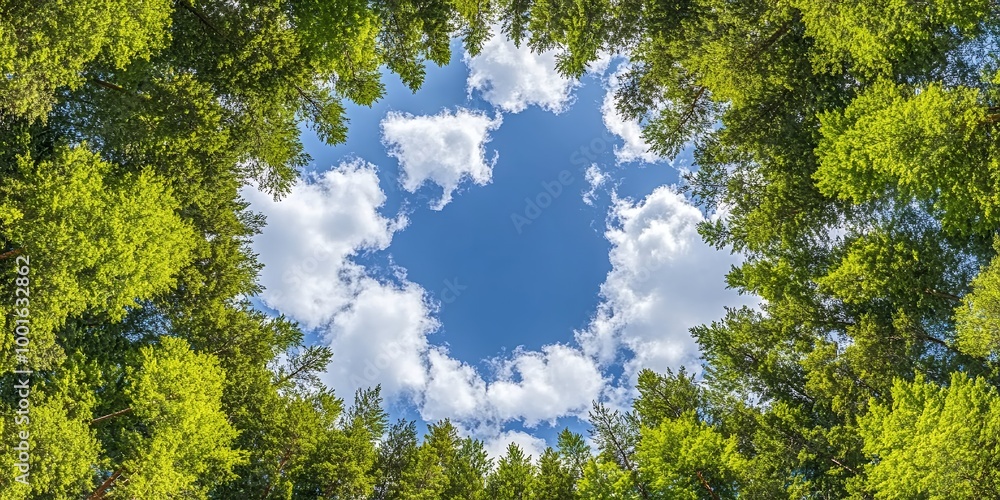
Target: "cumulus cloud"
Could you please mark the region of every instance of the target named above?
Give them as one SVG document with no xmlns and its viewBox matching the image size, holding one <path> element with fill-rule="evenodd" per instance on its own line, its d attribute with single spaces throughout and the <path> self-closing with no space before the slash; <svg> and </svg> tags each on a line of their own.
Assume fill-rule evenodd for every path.
<svg viewBox="0 0 1000 500">
<path fill-rule="evenodd" d="M 615 107 L 615 92 L 619 88 L 621 75 L 628 69 L 628 63 L 619 65 L 617 70 L 608 77 L 605 96 L 602 103 L 601 110 L 604 124 L 608 131 L 614 134 L 623 140 L 623 146 L 615 146 L 614 151 L 617 163 L 639 162 L 654 163 L 664 159 L 650 151 L 648 145 L 642 136 L 642 130 L 638 121 L 625 119 Z"/>
<path fill-rule="evenodd" d="M 402 172 L 401 182 L 404 189 L 412 193 L 428 182 L 436 184 L 443 190 L 441 198 L 431 205 L 434 210 L 440 210 L 451 201 L 452 195 L 465 178 L 478 185 L 485 185 L 492 180 L 492 170 L 497 158 L 496 152 L 491 159 L 487 158 L 485 144 L 491 140 L 490 132 L 497 129 L 503 121 L 501 116 L 491 119 L 481 112 L 459 108 L 454 113 L 446 110 L 434 115 L 415 116 L 407 113 L 391 112 L 381 121 L 382 141 L 388 149 L 388 153 L 399 161 Z"/>
<path fill-rule="evenodd" d="M 724 288 L 724 274 L 740 260 L 726 251 L 718 251 L 704 243 L 696 231 L 696 225 L 704 219 L 701 212 L 670 186 L 661 186 L 639 203 L 615 198 L 611 212 L 612 219 L 605 236 L 612 245 L 609 255 L 612 267 L 601 287 L 602 301 L 588 328 L 576 333 L 576 337 L 587 354 L 604 363 L 615 361 L 623 349 L 631 355 L 624 365 L 627 383 L 641 367 L 659 371 L 697 363 L 697 346 L 688 329 L 721 317 L 723 306 L 749 304 L 750 299 Z"/>
<path fill-rule="evenodd" d="M 512 358 L 499 363 L 499 378 L 488 386 L 487 395 L 501 420 L 520 418 L 529 427 L 543 421 L 552 421 L 561 416 L 585 413 L 594 399 L 599 396 L 605 381 L 595 361 L 579 350 L 560 344 L 542 346 L 541 351 L 516 350 Z"/>
<path fill-rule="evenodd" d="M 507 112 L 519 113 L 532 104 L 558 114 L 568 109 L 572 102 L 572 91 L 578 84 L 576 80 L 563 77 L 556 70 L 556 51 L 549 51 L 536 55 L 523 43 L 518 48 L 494 27 L 493 35 L 484 45 L 479 55 L 473 56 L 466 53 L 464 60 L 470 71 L 467 83 L 469 91 L 478 90 L 488 102 Z"/>
<path fill-rule="evenodd" d="M 609 178 L 609 175 L 602 172 L 596 164 L 592 164 L 585 170 L 585 179 L 589 186 L 588 190 L 583 193 L 582 198 L 585 204 L 592 206 L 598 188 L 605 184 Z"/>
<path fill-rule="evenodd" d="M 353 160 L 299 182 L 284 199 L 277 201 L 265 193 L 249 188 L 242 192 L 252 209 L 266 215 L 268 224 L 253 242 L 253 249 L 265 265 L 260 277 L 265 289 L 261 297 L 267 305 L 319 332 L 323 342 L 332 347 L 335 357 L 323 380 L 342 396 L 349 398 L 356 389 L 381 384 L 388 398 L 422 390 L 426 372 L 424 356 L 429 347 L 427 336 L 438 328 L 433 306 L 422 288 L 403 279 L 396 283 L 378 281 L 352 259 L 361 251 L 388 248 L 394 234 L 406 225 L 405 217 L 387 218 L 378 212 L 385 200 L 374 166 L 361 160 Z"/>
<path fill-rule="evenodd" d="M 243 192 L 252 209 L 265 213 L 270 223 L 252 245 L 266 266 L 261 274 L 265 303 L 316 330 L 334 352 L 334 361 L 323 379 L 345 398 L 358 388 L 382 385 L 386 399 L 407 398 L 427 421 L 450 418 L 494 443 L 499 453 L 514 438 L 536 456 L 545 444 L 516 432 L 497 434 L 508 422 L 520 422 L 528 428 L 566 416 L 583 416 L 596 398 L 627 403 L 629 382 L 641 366 L 661 371 L 694 361 L 698 351 L 687 329 L 719 317 L 723 306 L 749 302 L 732 292 L 721 292 L 724 274 L 737 258 L 704 245 L 695 229 L 704 216 L 671 187 L 661 187 L 641 201 L 618 199 L 614 193 L 607 232 L 612 268 L 601 287 L 601 301 L 587 329 L 575 332 L 578 345 L 548 344 L 535 351 L 519 348 L 504 356 L 489 360 L 487 371 L 452 357 L 446 347 L 430 342 L 439 327 L 436 307 L 426 291 L 399 272 L 390 280 L 380 280 L 354 259 L 361 250 L 386 248 L 407 220 L 379 214 L 385 199 L 373 166 L 357 159 L 297 184 L 282 202 L 249 188 Z M 619 362 L 624 363 L 624 376 L 614 388 L 602 369 Z M 586 174 L 591 187 L 602 185 L 605 174 L 594 168 Z"/>
<path fill-rule="evenodd" d="M 429 367 L 428 380 L 420 410 L 421 416 L 428 421 L 434 421 L 449 418 L 462 421 L 482 420 L 488 410 L 488 404 L 486 398 L 486 383 L 475 368 L 450 356 L 445 348 L 438 347 L 429 352 Z"/>
<path fill-rule="evenodd" d="M 385 395 L 391 398 L 403 395 L 413 395 L 423 391 L 427 377 L 426 354 L 429 348 L 428 335 L 436 331 L 440 325 L 433 315 L 434 309 L 422 287 L 406 281 L 401 285 L 380 282 L 364 276 L 354 287 L 356 292 L 349 306 L 335 316 L 324 333 L 324 340 L 334 352 L 334 358 L 323 381 L 343 397 L 349 396 L 357 389 L 381 384 Z"/>
<path fill-rule="evenodd" d="M 428 421 L 448 417 L 463 420 L 477 427 L 495 426 L 516 419 L 531 427 L 543 422 L 552 422 L 561 416 L 584 414 L 593 400 L 599 398 L 606 381 L 595 361 L 578 349 L 560 344 L 550 344 L 542 347 L 539 352 L 517 348 L 510 357 L 494 359 L 495 374 L 492 380 L 486 382 L 473 367 L 448 357 L 441 351 L 432 352 L 430 358 L 431 371 L 420 414 Z"/>
<path fill-rule="evenodd" d="M 429 421 L 447 418 L 495 427 L 507 421 L 520 420 L 533 424 L 582 411 L 599 393 L 604 382 L 595 363 L 578 350 L 561 345 L 546 345 L 540 352 L 517 349 L 511 357 L 492 360 L 495 371 L 487 381 L 475 367 L 451 357 L 445 347 L 431 345 L 428 337 L 440 328 L 435 304 L 423 288 L 407 280 L 403 271 L 390 280 L 378 280 L 353 258 L 364 249 L 387 249 L 395 232 L 406 226 L 405 218 L 387 218 L 378 212 L 385 200 L 373 165 L 356 159 L 299 183 L 280 201 L 252 188 L 243 191 L 253 210 L 265 213 L 269 223 L 252 244 L 265 266 L 260 278 L 267 288 L 262 297 L 267 305 L 319 332 L 323 342 L 331 347 L 335 357 L 323 379 L 342 396 L 349 397 L 357 389 L 381 384 L 387 399 L 407 397 L 418 403 L 422 415 Z"/>
<path fill-rule="evenodd" d="M 602 50 L 597 53 L 597 59 L 589 63 L 587 67 L 587 73 L 599 77 L 603 76 L 606 73 L 612 62 L 616 57 L 615 55 L 605 50 Z"/>
<path fill-rule="evenodd" d="M 380 215 L 379 210 L 385 200 L 374 166 L 361 160 L 354 160 L 296 184 L 284 199 L 276 202 L 270 195 L 248 187 L 241 193 L 254 210 L 266 214 L 267 224 L 264 233 L 253 241 L 253 249 L 266 265 L 260 276 L 260 282 L 265 288 L 261 298 L 267 305 L 288 315 L 312 329 L 331 320 L 334 314 L 346 305 L 354 295 L 351 289 L 342 285 L 343 277 L 357 276 L 363 271 L 350 263 L 349 258 L 361 250 L 386 248 L 395 232 L 406 226 L 407 220 L 401 217 L 391 219 Z"/>
<path fill-rule="evenodd" d="M 505 456 L 508 446 L 512 443 L 516 444 L 526 455 L 531 457 L 532 462 L 536 463 L 547 446 L 546 441 L 521 431 L 511 430 L 500 433 L 496 436 L 486 440 L 484 443 L 484 448 L 490 458 L 492 458 L 495 465 L 504 454 Z"/>
</svg>

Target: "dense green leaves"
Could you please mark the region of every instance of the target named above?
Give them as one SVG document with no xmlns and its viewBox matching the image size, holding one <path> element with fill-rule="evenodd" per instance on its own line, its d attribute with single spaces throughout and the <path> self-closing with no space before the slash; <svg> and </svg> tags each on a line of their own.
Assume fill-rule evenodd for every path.
<svg viewBox="0 0 1000 500">
<path fill-rule="evenodd" d="M 697 422 L 693 415 L 688 414 L 679 418 L 665 421 L 657 427 L 644 429 L 642 439 L 636 453 L 641 475 L 653 491 L 668 498 L 734 498 L 738 492 L 737 479 L 744 468 L 741 457 L 737 450 L 737 440 L 734 435 L 726 439 L 708 425 Z"/>
<path fill-rule="evenodd" d="M 630 412 L 597 404 L 590 416 L 599 453 L 585 468 L 578 489 L 591 498 L 846 498 L 909 498 L 995 495 L 987 469 L 990 465 L 989 404 L 968 402 L 992 399 L 997 374 L 997 282 L 994 266 L 998 200 L 996 6 L 988 2 L 724 2 L 712 0 L 567 4 L 542 0 L 504 12 L 510 34 L 527 25 L 535 49 L 560 49 L 563 72 L 576 75 L 594 58 L 592 46 L 630 58 L 618 86 L 616 104 L 623 116 L 640 120 L 652 151 L 670 156 L 692 145 L 698 169 L 686 175 L 686 189 L 707 214 L 723 212 L 700 227 L 708 244 L 740 253 L 745 260 L 728 275 L 728 285 L 764 299 L 758 307 L 726 311 L 718 321 L 691 330 L 702 350 L 703 378 L 644 372 L 638 376 L 639 397 Z M 977 418 L 961 422 L 939 409 L 950 404 Z"/>
<path fill-rule="evenodd" d="M 826 195 L 863 203 L 896 195 L 900 204 L 915 199 L 926 203 L 929 211 L 939 213 L 945 231 L 967 232 L 995 226 L 997 219 L 997 191 L 998 183 L 994 141 L 989 134 L 989 121 L 983 95 L 978 89 L 961 87 L 947 89 L 936 83 L 916 89 L 880 81 L 856 98 L 842 113 L 824 114 L 820 131 L 823 137 L 817 149 L 820 164 L 815 174 L 818 187 Z"/>
<path fill-rule="evenodd" d="M 982 379 L 972 379 L 961 373 L 955 373 L 948 387 L 942 387 L 918 377 L 912 382 L 898 381 L 892 388 L 892 405 L 875 404 L 861 422 L 860 432 L 865 439 L 865 452 L 876 458 L 869 466 L 869 483 L 877 498 L 894 498 L 965 499 L 994 497 L 1000 494 L 1000 399 L 995 388 Z"/>
<path fill-rule="evenodd" d="M 11 114 L 42 119 L 56 104 L 56 90 L 61 87 L 77 88 L 86 82 L 84 71 L 89 63 L 97 61 L 120 70 L 136 59 L 147 59 L 170 42 L 171 2 L 166 0 L 131 2 L 127 0 L 69 0 L 30 4 L 14 0 L 4 0 L 0 5 L 0 72 L 0 114 Z"/>
<path fill-rule="evenodd" d="M 983 357 L 995 355 L 1000 351 L 1000 265 L 995 257 L 993 262 L 981 270 L 972 282 L 972 291 L 963 297 L 962 302 L 956 309 L 956 330 L 958 348 L 971 355 Z"/>
<path fill-rule="evenodd" d="M 231 468 L 245 460 L 243 451 L 231 449 L 230 444 L 237 434 L 223 412 L 221 401 L 224 375 L 212 355 L 193 353 L 183 340 L 165 337 L 160 346 L 143 348 L 138 352 L 137 371 L 127 370 L 124 395 L 130 402 L 130 407 L 94 419 L 91 424 L 97 424 L 105 419 L 121 416 L 135 421 L 123 430 L 123 454 L 108 479 L 115 478 L 114 497 L 203 496 L 212 485 L 206 478 L 231 478 Z"/>
<path fill-rule="evenodd" d="M 31 442 L 37 459 L 29 486 L 0 476 L 0 497 L 499 499 L 644 498 L 984 498 L 996 496 L 1000 291 L 996 236 L 1000 216 L 998 11 L 986 0 L 910 2 L 571 0 L 328 0 L 0 2 L 0 287 L 15 298 L 18 258 L 30 259 L 30 298 L 0 302 L 8 332 L 27 303 L 30 309 L 32 387 Z M 568 429 L 538 458 L 513 445 L 493 464 L 483 445 L 448 420 L 431 424 L 421 440 L 412 421 L 389 426 L 378 388 L 359 391 L 350 406 L 323 386 L 319 377 L 336 353 L 309 345 L 296 323 L 254 309 L 259 265 L 248 244 L 265 222 L 238 195 L 250 183 L 280 198 L 309 161 L 299 134 L 304 125 L 329 144 L 346 140 L 345 100 L 369 106 L 383 95 L 382 70 L 389 69 L 414 91 L 423 82 L 426 62 L 447 63 L 455 35 L 475 55 L 494 28 L 537 51 L 556 50 L 558 71 L 577 77 L 606 52 L 628 57 L 616 87 L 616 105 L 623 117 L 640 121 L 652 152 L 670 156 L 691 145 L 698 167 L 685 176 L 685 189 L 710 217 L 699 229 L 709 245 L 739 252 L 744 259 L 726 278 L 730 286 L 763 299 L 759 307 L 720 311 L 718 320 L 691 330 L 702 351 L 702 371 L 639 372 L 631 409 L 596 403 L 590 414 L 595 451 Z M 17 385 L 12 338 L 0 340 L 3 388 Z M 17 442 L 16 407 L 0 403 L 0 435 Z M 2 456 L 0 466 L 15 470 L 11 456 Z"/>
<path fill-rule="evenodd" d="M 4 240 L 29 259 L 33 342 L 33 351 L 42 356 L 53 348 L 53 332 L 69 318 L 86 312 L 106 316 L 113 321 L 122 320 L 128 307 L 170 289 L 180 268 L 189 263 L 194 237 L 193 229 L 177 215 L 177 201 L 160 177 L 148 171 L 120 176 L 112 176 L 112 166 L 82 145 L 77 147 L 57 146 L 50 159 L 39 161 L 24 155 L 17 160 L 18 173 L 10 177 L 1 189 L 6 201 L 0 205 Z M 47 357 L 42 363 L 51 363 L 53 358 Z"/>
<path fill-rule="evenodd" d="M 531 493 L 534 486 L 536 471 L 530 457 L 515 443 L 511 443 L 508 447 L 505 454 L 498 460 L 496 468 L 487 480 L 486 490 L 489 497 L 501 500 L 527 500 L 531 498 Z"/>
<path fill-rule="evenodd" d="M 329 144 L 346 140 L 345 100 L 369 106 L 383 95 L 382 72 L 387 66 L 415 90 L 422 81 L 426 61 L 443 64 L 451 59 L 451 37 L 461 33 L 472 51 L 484 42 L 493 19 L 489 3 L 462 1 L 371 2 L 354 0 L 146 1 L 90 0 L 29 3 L 0 0 L 0 285 L 6 298 L 0 304 L 5 331 L 13 331 L 16 319 L 30 316 L 30 347 L 25 358 L 16 358 L 11 335 L 0 339 L 1 382 L 8 391 L 19 382 L 12 370 L 22 364 L 33 369 L 31 439 L 35 461 L 28 488 L 5 473 L 0 481 L 3 498 L 364 498 L 393 489 L 414 464 L 390 460 L 381 443 L 387 427 L 378 388 L 362 391 L 348 409 L 318 379 L 333 356 L 328 348 L 305 345 L 303 332 L 293 322 L 258 311 L 249 299 L 261 291 L 256 277 L 261 267 L 249 245 L 264 223 L 262 216 L 249 212 L 239 192 L 251 184 L 278 197 L 288 192 L 308 160 L 299 134 L 307 126 Z M 452 427 L 454 451 L 447 460 L 437 458 L 440 446 L 428 448 L 422 463 L 445 463 L 445 495 L 470 499 L 482 492 L 489 465 L 481 442 L 459 438 Z M 22 428 L 13 424 L 17 400 L 0 402 L 4 437 L 14 441 Z M 16 303 L 14 289 L 29 280 L 30 297 Z M 25 278 L 18 258 L 31 261 Z M 16 470 L 6 453 L 3 468 Z"/>
</svg>

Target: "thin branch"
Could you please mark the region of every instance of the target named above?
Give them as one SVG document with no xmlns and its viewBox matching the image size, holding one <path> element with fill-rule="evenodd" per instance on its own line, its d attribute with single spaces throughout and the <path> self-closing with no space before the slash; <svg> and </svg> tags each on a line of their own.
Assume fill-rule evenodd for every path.
<svg viewBox="0 0 1000 500">
<path fill-rule="evenodd" d="M 858 475 L 858 472 L 854 469 L 844 464 L 835 458 L 831 457 L 830 456 L 830 460 L 837 465 L 841 467 L 855 475 Z"/>
<path fill-rule="evenodd" d="M 124 88 L 118 85 L 96 78 L 91 78 L 90 81 L 95 84 L 106 89 L 113 90 L 124 93 L 128 92 Z"/>
<path fill-rule="evenodd" d="M 292 445 L 289 445 L 285 450 L 281 459 L 279 462 L 277 472 L 273 475 L 276 477 L 280 477 L 286 464 L 291 457 L 292 449 Z M 261 499 L 267 499 L 274 486 L 274 477 L 269 476 L 267 484 Z"/>
<path fill-rule="evenodd" d="M 23 251 L 23 247 L 19 248 L 8 251 L 1 254 L 0 255 L 0 260 L 4 260 L 21 254 Z"/>
<path fill-rule="evenodd" d="M 93 419 L 90 423 L 92 425 L 108 419 L 109 419 L 128 413 L 132 411 L 131 407 L 125 409 Z"/>
<path fill-rule="evenodd" d="M 196 9 L 193 6 L 188 0 L 180 0 L 176 3 L 197 17 L 200 21 L 203 24 L 219 35 L 223 37 L 224 40 L 231 43 L 224 33 L 223 33 L 210 22 L 206 16 Z"/>
<path fill-rule="evenodd" d="M 709 484 L 703 476 L 701 471 L 697 471 L 696 474 L 701 483 L 702 486 L 710 493 L 711 497 L 715 500 L 720 500 L 719 496 Z"/>
<path fill-rule="evenodd" d="M 87 500 L 98 500 L 103 498 L 106 492 L 123 473 L 122 469 L 118 469 L 99 486 L 91 495 L 87 497 Z"/>
<path fill-rule="evenodd" d="M 937 297 L 947 299 L 954 302 L 959 303 L 962 301 L 962 297 L 949 293 L 936 290 L 927 287 L 924 291 L 926 294 Z"/>
</svg>

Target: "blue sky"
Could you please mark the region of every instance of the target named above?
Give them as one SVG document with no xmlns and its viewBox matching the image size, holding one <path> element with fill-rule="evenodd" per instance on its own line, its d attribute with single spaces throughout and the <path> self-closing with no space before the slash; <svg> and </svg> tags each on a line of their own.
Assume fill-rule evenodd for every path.
<svg viewBox="0 0 1000 500">
<path fill-rule="evenodd" d="M 494 39 L 477 58 L 469 58 L 456 42 L 448 67 L 429 67 L 424 87 L 412 94 L 394 75 L 386 74 L 387 96 L 372 107 L 349 107 L 349 141 L 331 148 L 305 132 L 307 150 L 315 161 L 290 195 L 277 203 L 252 189 L 244 192 L 253 209 L 267 214 L 269 226 L 254 242 L 263 264 L 264 304 L 303 323 L 314 341 L 330 344 L 336 355 L 325 380 L 344 398 L 360 385 L 382 384 L 392 414 L 425 422 L 449 417 L 496 453 L 513 440 L 536 456 L 563 426 L 584 432 L 584 418 L 593 399 L 624 407 L 633 395 L 629 385 L 638 369 L 697 365 L 697 352 L 686 328 L 722 316 L 723 306 L 748 303 L 723 287 L 722 277 L 736 258 L 700 244 L 693 226 L 704 217 L 669 186 L 679 181 L 676 166 L 691 168 L 686 153 L 671 163 L 647 152 L 635 124 L 620 119 L 609 104 L 619 59 L 597 68 L 577 83 L 563 79 L 553 70 L 554 54 L 534 54 Z"/>
</svg>

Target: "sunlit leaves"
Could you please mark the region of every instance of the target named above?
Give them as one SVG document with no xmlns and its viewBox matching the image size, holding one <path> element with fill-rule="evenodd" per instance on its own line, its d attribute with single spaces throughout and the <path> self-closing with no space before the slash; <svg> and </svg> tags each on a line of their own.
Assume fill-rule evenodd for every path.
<svg viewBox="0 0 1000 500">
<path fill-rule="evenodd" d="M 83 72 L 88 64 L 97 61 L 120 69 L 137 59 L 146 59 L 169 43 L 172 2 L 165 0 L 134 2 L 123 0 L 52 1 L 36 4 L 5 0 L 0 4 L 0 112 L 34 118 L 44 118 L 56 103 L 56 89 L 66 86 L 76 89 L 87 80 Z"/>
<path fill-rule="evenodd" d="M 39 161 L 24 156 L 19 160 L 20 176 L 7 181 L 1 189 L 7 200 L 1 204 L 16 216 L 3 221 L 4 237 L 22 249 L 31 260 L 32 324 L 34 348 L 40 352 L 52 346 L 54 330 L 63 324 L 67 317 L 90 311 L 119 321 L 138 300 L 150 298 L 171 288 L 178 270 L 187 263 L 194 240 L 194 232 L 176 213 L 176 201 L 162 179 L 148 171 L 120 176 L 111 175 L 113 167 L 82 145 L 77 147 L 59 146 L 51 159 Z"/>
<path fill-rule="evenodd" d="M 960 372 L 952 376 L 949 386 L 942 387 L 918 377 L 912 382 L 897 380 L 892 389 L 893 401 L 891 405 L 876 404 L 862 421 L 860 431 L 865 440 L 865 452 L 875 458 L 869 467 L 869 487 L 877 498 L 894 498 L 967 499 L 991 497 L 1000 494 L 998 439 L 1000 435 L 1000 401 L 995 388 L 990 386 L 982 379 L 971 379 Z"/>
</svg>

